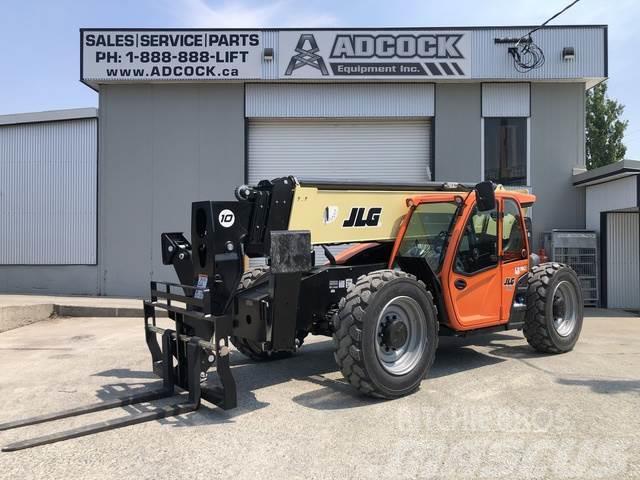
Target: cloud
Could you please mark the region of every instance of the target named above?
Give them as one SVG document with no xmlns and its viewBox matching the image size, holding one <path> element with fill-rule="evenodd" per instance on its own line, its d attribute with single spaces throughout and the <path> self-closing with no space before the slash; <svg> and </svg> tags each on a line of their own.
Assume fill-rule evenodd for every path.
<svg viewBox="0 0 640 480">
<path fill-rule="evenodd" d="M 262 2 L 258 5 L 252 5 L 242 1 L 224 1 L 217 4 L 212 4 L 204 0 L 180 0 L 171 1 L 166 5 L 178 23 L 185 27 L 204 28 L 253 28 L 276 27 L 319 27 L 336 26 L 337 18 L 331 14 L 300 8 L 300 3 L 289 0 L 279 0 L 268 2 Z"/>
</svg>

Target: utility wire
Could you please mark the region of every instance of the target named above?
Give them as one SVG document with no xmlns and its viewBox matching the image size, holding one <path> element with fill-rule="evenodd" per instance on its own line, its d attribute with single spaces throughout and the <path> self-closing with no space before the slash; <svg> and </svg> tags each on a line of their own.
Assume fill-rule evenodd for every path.
<svg viewBox="0 0 640 480">
<path fill-rule="evenodd" d="M 549 18 L 544 22 L 531 30 L 520 38 L 517 42 L 514 47 L 509 48 L 509 53 L 512 57 L 514 61 L 514 66 L 517 71 L 524 73 L 534 69 L 539 68 L 545 63 L 545 58 L 544 53 L 540 47 L 534 43 L 531 35 L 537 31 L 543 28 L 550 22 L 565 12 L 581 0 L 574 0 L 574 1 Z"/>
<path fill-rule="evenodd" d="M 529 32 L 524 36 L 526 37 L 530 36 L 533 33 L 539 30 L 544 27 L 550 22 L 565 12 L 579 2 L 581 0 L 574 0 L 574 1 L 558 12 L 544 22 L 539 26 L 535 28 Z"/>
</svg>

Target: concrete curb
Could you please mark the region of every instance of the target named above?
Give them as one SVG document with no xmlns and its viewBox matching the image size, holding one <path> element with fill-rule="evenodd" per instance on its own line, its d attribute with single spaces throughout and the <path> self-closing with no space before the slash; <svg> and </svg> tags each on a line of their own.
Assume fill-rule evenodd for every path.
<svg viewBox="0 0 640 480">
<path fill-rule="evenodd" d="M 59 316 L 76 317 L 143 317 L 144 313 L 143 308 L 127 307 L 102 307 L 73 305 L 54 305 L 54 314 Z"/>
<path fill-rule="evenodd" d="M 6 331 L 22 327 L 34 323 L 51 318 L 53 316 L 78 317 L 134 317 L 143 318 L 144 314 L 143 308 L 71 305 L 49 304 L 32 304 L 34 305 L 14 306 L 10 306 L 0 307 L 0 333 Z M 166 316 L 166 312 L 157 312 L 158 316 Z"/>
<path fill-rule="evenodd" d="M 55 312 L 55 305 L 51 304 L 35 304 L 37 305 L 17 306 L 8 306 L 0 308 L 0 332 L 14 329 L 34 323 L 50 318 Z"/>
</svg>

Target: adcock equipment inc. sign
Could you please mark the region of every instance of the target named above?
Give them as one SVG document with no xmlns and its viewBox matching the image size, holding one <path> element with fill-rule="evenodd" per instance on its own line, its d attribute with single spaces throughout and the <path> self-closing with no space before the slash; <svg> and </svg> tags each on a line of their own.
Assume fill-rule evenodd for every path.
<svg viewBox="0 0 640 480">
<path fill-rule="evenodd" d="M 269 45 L 264 45 L 263 30 L 144 30 L 82 29 L 81 34 L 81 79 L 94 84 L 112 81 L 240 80 L 245 79 L 285 80 L 304 79 L 410 79 L 434 80 L 446 78 L 465 78 L 470 76 L 470 33 L 464 30 L 282 30 L 278 32 L 277 51 L 273 51 L 273 35 Z M 265 70 L 270 77 L 263 78 L 263 66 L 274 66 Z"/>
<path fill-rule="evenodd" d="M 103 81 L 144 80 L 148 81 L 171 80 L 211 80 L 258 79 L 261 74 L 262 48 L 262 33 L 258 31 L 170 30 L 120 30 L 81 30 L 82 79 L 86 81 L 99 80 Z"/>
<path fill-rule="evenodd" d="M 444 78 L 449 77 L 464 78 L 469 76 L 470 65 L 469 58 L 470 44 L 468 31 L 403 30 L 339 31 L 321 31 L 281 31 L 279 39 L 280 60 L 279 58 L 280 78 L 284 79 L 359 78 Z"/>
</svg>

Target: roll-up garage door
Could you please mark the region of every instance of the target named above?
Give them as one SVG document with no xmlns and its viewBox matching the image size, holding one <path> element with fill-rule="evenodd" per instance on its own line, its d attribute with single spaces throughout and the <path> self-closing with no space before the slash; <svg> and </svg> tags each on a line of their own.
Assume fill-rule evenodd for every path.
<svg viewBox="0 0 640 480">
<path fill-rule="evenodd" d="M 640 291 L 638 287 L 640 283 L 640 261 L 638 253 L 640 249 L 640 214 L 636 212 L 607 212 L 606 235 L 606 259 L 607 308 L 623 308 L 636 309 L 640 308 Z"/>
<path fill-rule="evenodd" d="M 431 120 L 426 118 L 413 120 L 405 119 L 377 119 L 373 120 L 353 119 L 251 119 L 249 123 L 248 142 L 248 183 L 289 175 L 310 179 L 323 179 L 340 181 L 405 182 L 431 181 Z M 316 248 L 316 260 L 318 264 L 326 262 L 323 251 Z M 334 255 L 345 249 L 345 245 L 336 245 L 329 248 Z M 252 265 L 258 264 L 254 259 Z"/>
<path fill-rule="evenodd" d="M 427 119 L 378 119 L 372 120 L 354 119 L 251 119 L 249 123 L 248 140 L 248 183 L 289 175 L 294 175 L 303 178 L 392 182 L 411 182 L 431 180 L 431 121 Z"/>
</svg>

